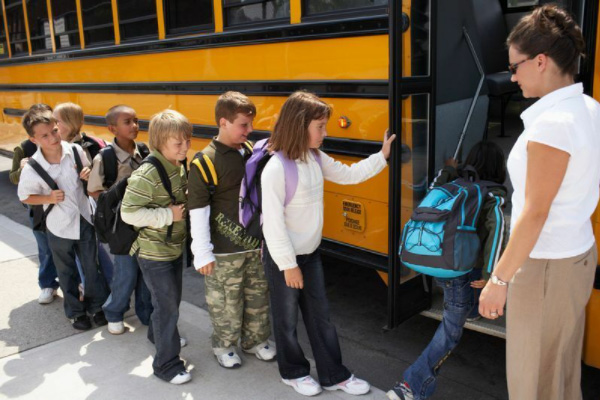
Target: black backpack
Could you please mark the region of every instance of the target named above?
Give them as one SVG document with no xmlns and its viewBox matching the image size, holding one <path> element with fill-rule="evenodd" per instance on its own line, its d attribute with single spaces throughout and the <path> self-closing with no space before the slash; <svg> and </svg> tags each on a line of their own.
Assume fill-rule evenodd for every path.
<svg viewBox="0 0 600 400">
<path fill-rule="evenodd" d="M 118 173 L 118 161 L 115 150 L 113 146 L 108 146 L 100 150 L 101 155 L 104 169 L 104 187 L 110 188 L 116 182 Z M 139 152 L 143 159 L 144 159 L 149 155 L 150 151 L 148 147 L 144 143 L 136 143 L 136 146 Z"/>
<path fill-rule="evenodd" d="M 96 233 L 100 241 L 109 245 L 111 254 L 116 255 L 128 255 L 131 247 L 137 238 L 139 233 L 133 226 L 126 223 L 122 220 L 120 211 L 121 205 L 128 183 L 128 178 L 124 178 L 99 196 L 94 221 Z M 176 200 L 173 194 L 170 180 L 166 171 L 159 160 L 153 156 L 148 156 L 142 163 L 151 163 L 158 171 L 162 184 L 171 198 L 172 204 L 175 204 Z M 167 242 L 171 239 L 173 225 L 170 225 L 167 233 Z"/>
</svg>

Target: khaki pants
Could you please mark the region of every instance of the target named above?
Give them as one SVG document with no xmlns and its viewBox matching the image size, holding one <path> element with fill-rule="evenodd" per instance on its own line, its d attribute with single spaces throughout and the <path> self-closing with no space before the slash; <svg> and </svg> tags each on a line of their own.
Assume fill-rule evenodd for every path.
<svg viewBox="0 0 600 400">
<path fill-rule="evenodd" d="M 585 319 L 585 308 L 591 294 L 598 257 L 595 244 L 591 249 L 581 255 L 572 258 L 552 260 L 544 259 L 528 259 L 515 275 L 509 286 L 507 309 L 507 375 L 510 400 L 581 400 L 581 358 Z"/>
</svg>

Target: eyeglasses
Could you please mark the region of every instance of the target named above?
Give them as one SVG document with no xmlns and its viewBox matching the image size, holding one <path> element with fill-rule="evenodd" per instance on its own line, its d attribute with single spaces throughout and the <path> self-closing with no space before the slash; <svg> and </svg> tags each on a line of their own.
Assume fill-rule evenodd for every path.
<svg viewBox="0 0 600 400">
<path fill-rule="evenodd" d="M 508 71 L 513 75 L 517 73 L 517 70 L 519 66 L 520 65 L 527 61 L 531 60 L 533 58 L 528 58 L 519 62 L 513 63 L 508 65 Z"/>
</svg>

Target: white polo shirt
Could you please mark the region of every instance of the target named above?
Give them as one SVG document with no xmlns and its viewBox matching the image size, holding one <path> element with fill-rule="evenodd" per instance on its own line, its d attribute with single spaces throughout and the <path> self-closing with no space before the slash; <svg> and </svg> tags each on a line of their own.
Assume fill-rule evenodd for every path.
<svg viewBox="0 0 600 400">
<path fill-rule="evenodd" d="M 513 206 L 511 226 L 514 226 L 524 207 L 527 169 L 527 145 L 529 141 L 541 143 L 561 150 L 570 154 L 566 174 L 556 196 L 551 205 L 549 215 L 530 257 L 540 259 L 561 259 L 579 255 L 590 249 L 595 242 L 592 226 L 590 218 L 598 204 L 600 181 L 600 104 L 590 97 L 583 94 L 583 85 L 578 83 L 557 90 L 543 97 L 521 114 L 525 129 L 517 141 L 509 156 L 507 166 L 514 189 L 512 198 Z"/>
<path fill-rule="evenodd" d="M 66 239 L 79 240 L 80 236 L 80 214 L 92 225 L 90 204 L 84 192 L 82 183 L 79 177 L 73 153 L 73 146 L 77 149 L 84 167 L 91 165 L 80 146 L 62 141 L 62 156 L 59 164 L 51 164 L 46 161 L 40 149 L 32 156 L 57 184 L 60 190 L 66 192 L 64 201 L 55 205 L 47 217 L 46 224 L 48 230 L 56 236 Z M 22 171 L 18 187 L 18 195 L 21 202 L 31 195 L 48 195 L 52 192 L 50 188 L 31 166 L 27 164 Z M 49 205 L 44 205 L 45 210 Z"/>
</svg>

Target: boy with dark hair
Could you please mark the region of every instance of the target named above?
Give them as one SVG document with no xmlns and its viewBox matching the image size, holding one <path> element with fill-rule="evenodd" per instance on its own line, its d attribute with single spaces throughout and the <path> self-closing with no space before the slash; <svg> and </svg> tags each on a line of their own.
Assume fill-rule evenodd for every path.
<svg viewBox="0 0 600 400">
<path fill-rule="evenodd" d="M 142 143 L 135 144 L 139 128 L 136 112 L 130 106 L 118 105 L 111 108 L 106 115 L 106 121 L 110 132 L 115 135 L 114 141 L 101 151 L 93 160 L 92 168 L 88 182 L 88 191 L 93 197 L 97 197 L 104 191 L 108 190 L 122 180 L 128 178 L 140 165 L 144 157 L 148 155 L 148 148 Z M 137 316 L 144 325 L 148 325 L 153 308 L 151 302 L 150 293 L 143 279 L 139 264 L 134 256 L 127 254 L 113 254 L 114 265 L 112 279 L 110 283 L 111 293 L 103 307 L 108 323 L 108 332 L 117 335 L 125 332 L 123 320 L 124 313 L 129 309 L 131 296 L 135 289 L 135 308 Z"/>
<path fill-rule="evenodd" d="M 197 157 L 190 169 L 189 198 L 194 266 L 200 273 L 205 275 L 206 297 L 214 331 L 212 337 L 213 351 L 220 365 L 226 368 L 241 367 L 241 360 L 235 349 L 241 336 L 241 347 L 243 351 L 254 354 L 261 360 L 273 360 L 276 354 L 275 349 L 267 340 L 271 333 L 269 317 L 268 287 L 260 257 L 260 240 L 249 236 L 238 221 L 239 193 L 245 170 L 245 163 L 251 153 L 246 145 L 256 111 L 254 104 L 243 94 L 236 92 L 227 92 L 218 99 L 215 110 L 219 134 Z M 213 187 L 204 180 L 200 167 L 198 156 L 209 158 L 214 167 L 218 184 Z"/>
<path fill-rule="evenodd" d="M 32 142 L 38 146 L 38 150 L 23 168 L 18 188 L 18 196 L 23 203 L 31 205 L 44 205 L 48 243 L 58 272 L 59 281 L 64 297 L 64 307 L 67 318 L 74 319 L 73 328 L 82 330 L 91 329 L 91 323 L 87 313 L 92 314 L 96 325 L 101 326 L 107 323 L 101 308 L 108 294 L 104 279 L 98 268 L 96 238 L 92 223 L 90 205 L 84 192 L 82 180 L 87 180 L 89 175 L 89 162 L 80 146 L 63 143 L 50 110 L 31 109 L 23 116 L 23 124 Z M 81 263 L 83 272 L 86 280 L 84 301 L 80 301 L 78 272 L 75 259 L 76 253 Z"/>
</svg>

